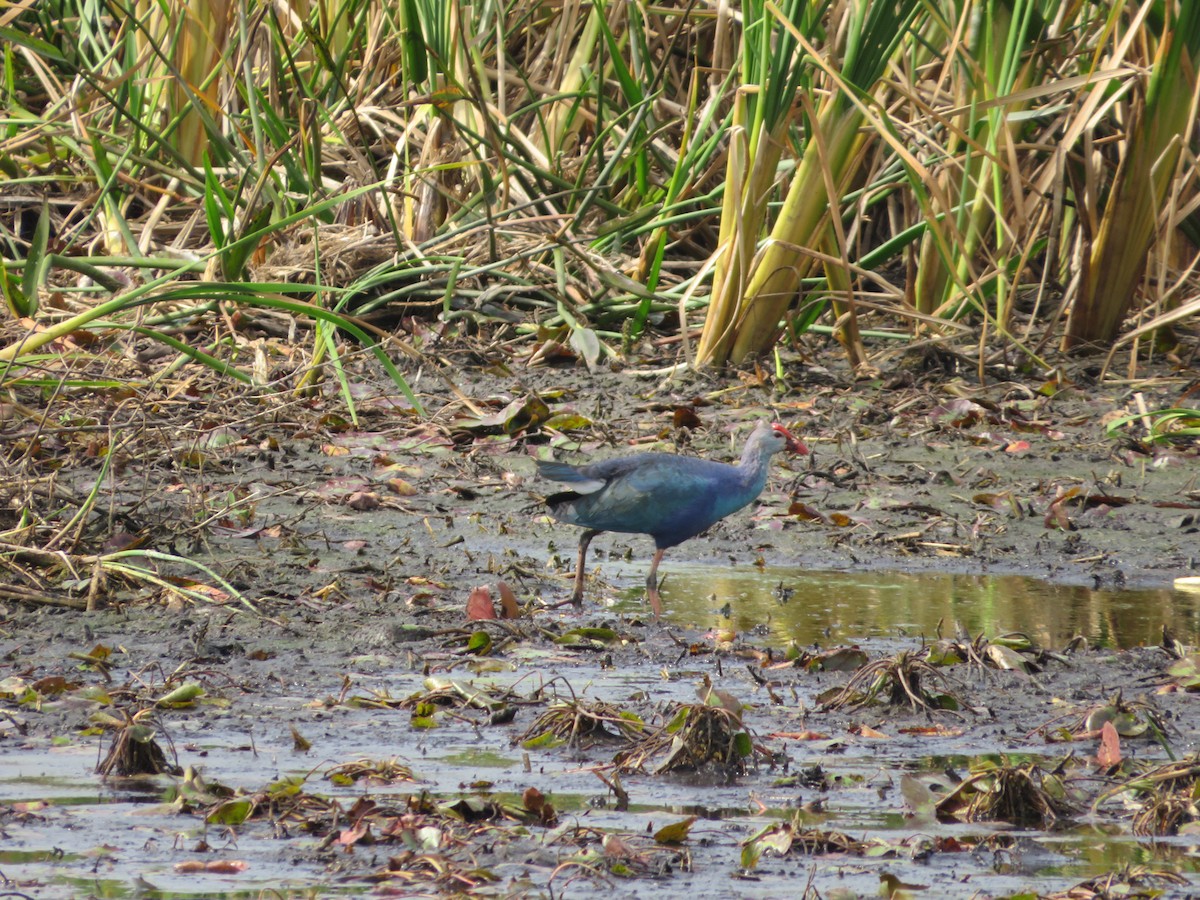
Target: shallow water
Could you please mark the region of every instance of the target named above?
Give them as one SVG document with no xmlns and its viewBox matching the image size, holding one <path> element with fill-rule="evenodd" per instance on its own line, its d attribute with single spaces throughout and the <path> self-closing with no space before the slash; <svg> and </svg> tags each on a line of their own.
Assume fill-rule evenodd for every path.
<svg viewBox="0 0 1200 900">
<path fill-rule="evenodd" d="M 289 893 L 322 884 L 321 897 L 363 892 L 361 885 L 349 888 L 326 883 L 317 870 L 299 872 L 287 855 L 287 845 L 272 839 L 270 828 L 244 828 L 236 834 L 218 826 L 206 825 L 198 817 L 181 815 L 168 804 L 176 781 L 168 776 L 103 779 L 93 773 L 96 760 L 95 748 L 81 745 L 45 750 L 9 750 L 0 757 L 0 810 L 5 811 L 6 840 L 0 850 L 0 868 L 6 887 L 36 898 L 129 897 L 181 900 L 188 898 L 257 898 L 266 889 L 279 890 L 282 897 L 314 895 Z M 266 758 L 252 762 L 219 750 L 204 769 L 235 784 L 255 786 L 277 772 Z M 196 860 L 244 860 L 250 864 L 244 873 L 180 873 L 175 865 Z M 196 852 L 202 841 L 217 849 L 209 852 Z M 241 744 L 241 735 L 223 737 Z"/>
<path fill-rule="evenodd" d="M 466 763 L 472 734 L 447 730 L 436 741 L 449 753 L 414 758 L 422 784 L 372 788 L 369 793 L 380 802 L 398 802 L 420 788 L 446 800 L 471 794 L 463 785 L 486 777 L 492 786 L 481 791 L 494 800 L 518 803 L 522 788 L 533 782 L 549 793 L 561 817 L 600 831 L 644 835 L 686 816 L 699 817 L 691 832 L 697 866 L 663 881 L 634 881 L 623 887 L 641 897 L 784 897 L 816 867 L 816 886 L 824 892 L 839 887 L 857 896 L 877 895 L 881 877 L 892 875 L 931 886 L 936 896 L 960 880 L 992 897 L 1029 889 L 1054 890 L 1125 864 L 1153 865 L 1196 879 L 1195 838 L 1140 839 L 1084 823 L 1051 832 L 1013 829 L 1001 823 L 955 824 L 915 816 L 905 810 L 894 775 L 902 765 L 925 780 L 936 779 L 944 759 L 923 759 L 917 766 L 900 746 L 849 747 L 832 755 L 797 745 L 792 752 L 817 757 L 829 776 L 841 783 L 824 811 L 800 813 L 804 826 L 844 832 L 857 839 L 903 849 L 877 857 L 765 857 L 753 873 L 742 873 L 738 865 L 740 842 L 766 826 L 791 819 L 814 792 L 778 784 L 778 774 L 754 773 L 722 784 L 681 776 L 623 778 L 635 801 L 624 812 L 613 809 L 600 786 L 571 752 L 539 754 L 534 776 L 515 759 L 501 768 L 493 761 Z M 365 882 L 332 877 L 308 855 L 316 839 L 293 835 L 281 841 L 266 822 L 225 830 L 172 812 L 161 801 L 170 795 L 173 780 L 165 776 L 104 786 L 88 769 L 88 753 L 77 750 L 64 756 L 72 773 L 34 784 L 18 773 L 37 770 L 36 754 L 10 754 L 0 767 L 0 805 L 7 807 L 37 795 L 50 802 L 29 825 L 8 824 L 9 839 L 0 854 L 0 870 L 31 897 L 227 898 L 345 896 L 372 892 Z M 313 767 L 294 760 L 277 769 L 269 741 L 262 756 L 250 761 L 229 750 L 241 737 L 210 735 L 205 769 L 211 777 L 247 787 L 283 773 L 300 775 Z M 956 838 L 969 844 L 1000 833 L 1013 842 L 1011 849 L 937 854 L 921 861 L 904 859 L 906 852 L 934 839 Z M 194 859 L 245 860 L 250 867 L 240 874 L 180 874 L 173 866 Z M 340 758 L 394 755 L 396 746 L 352 744 L 324 742 L 323 753 Z M 389 848 L 359 847 L 346 859 L 365 876 Z M 307 789 L 344 798 L 346 807 L 361 790 L 337 788 L 314 776 Z M 596 886 L 582 884 L 554 896 L 590 896 Z M 203 839 L 217 848 L 201 854 L 193 848 Z M 971 757 L 954 757 L 965 768 Z"/>
<path fill-rule="evenodd" d="M 778 641 L 825 645 L 874 638 L 954 636 L 957 625 L 973 636 L 1023 632 L 1044 648 L 1060 648 L 1077 635 L 1094 645 L 1117 649 L 1160 643 L 1164 623 L 1184 644 L 1196 644 L 1200 635 L 1200 595 L 1167 589 L 1114 590 L 1048 583 L 1020 576 L 992 575 L 818 572 L 773 568 L 679 565 L 661 570 L 667 576 L 660 589 L 668 621 L 689 628 L 730 628 L 742 632 L 762 626 Z"/>
<path fill-rule="evenodd" d="M 1125 827 L 1087 816 L 1056 830 L 1018 830 L 1000 823 L 945 823 L 913 812 L 903 797 L 904 776 L 945 784 L 947 768 L 966 773 L 975 761 L 1001 753 L 1036 761 L 1049 771 L 1067 754 L 1090 754 L 1092 745 L 1048 745 L 1037 734 L 1047 696 L 1081 699 L 1093 678 L 1105 688 L 1145 687 L 1144 670 L 1104 665 L 1117 654 L 1091 654 L 1088 669 L 1066 663 L 1041 678 L 1064 678 L 1047 688 L 1015 673 L 977 673 L 964 679 L 973 703 L 990 704 L 997 689 L 1023 696 L 1023 718 L 996 723 L 981 713 L 944 719 L 955 728 L 936 736 L 904 736 L 899 725 L 927 723 L 903 709 L 875 708 L 855 716 L 889 733 L 884 740 L 858 738 L 833 718 L 814 713 L 817 694 L 841 677 L 784 670 L 773 696 L 748 674 L 745 655 L 676 653 L 675 636 L 711 646 L 688 629 L 735 629 L 749 645 L 868 643 L 873 654 L 920 646 L 919 638 L 961 627 L 973 635 L 1020 631 L 1052 649 L 1081 634 L 1094 646 L 1118 648 L 1158 644 L 1164 623 L 1186 644 L 1198 644 L 1198 596 L 1166 590 L 1107 591 L 1000 576 L 823 573 L 680 565 L 668 569 L 662 595 L 674 636 L 654 627 L 636 631 L 646 653 L 606 668 L 598 655 L 571 655 L 521 640 L 503 655 L 512 668 L 475 678 L 460 668 L 450 676 L 481 687 L 512 687 L 524 697 L 545 684 L 548 694 L 653 709 L 695 700 L 700 681 L 709 676 L 745 704 L 747 726 L 789 757 L 789 770 L 759 770 L 737 778 L 622 775 L 632 801 L 620 811 L 592 769 L 611 762 L 612 748 L 528 750 L 514 744 L 539 708 L 522 709 L 511 725 L 493 726 L 448 716 L 435 729 L 414 730 L 409 712 L 320 703 L 352 682 L 351 695 L 377 692 L 400 698 L 422 689 L 421 660 L 408 667 L 402 648 L 362 657 L 351 640 L 343 657 L 326 650 L 302 682 L 225 695 L 228 705 L 161 714 L 183 765 L 199 766 L 207 779 L 252 792 L 283 776 L 308 776 L 305 791 L 338 798 L 346 809 L 363 793 L 400 804 L 420 790 L 446 800 L 478 793 L 514 801 L 531 785 L 550 796 L 562 817 L 594 829 L 644 836 L 685 816 L 699 816 L 689 839 L 695 866 L 660 880 L 640 879 L 617 887 L 644 897 L 795 897 L 812 873 L 817 890 L 877 895 L 884 875 L 934 885 L 927 896 L 1013 893 L 1024 889 L 1057 890 L 1125 864 L 1152 865 L 1182 874 L 1198 886 L 1195 837 L 1134 838 Z M 339 896 L 373 891 L 365 879 L 395 848 L 360 846 L 341 854 L 343 870 L 328 872 L 314 851 L 319 838 L 296 833 L 281 837 L 267 821 L 226 829 L 171 809 L 174 778 L 102 781 L 95 773 L 97 738 L 68 731 L 54 748 L 15 742 L 0 745 L 1 873 L 31 897 L 171 897 Z M 768 824 L 789 820 L 803 808 L 802 822 L 894 848 L 886 857 L 765 857 L 752 874 L 740 871 L 740 843 Z M 326 767 L 362 757 L 392 758 L 411 766 L 420 783 L 376 787 L 339 787 L 322 777 Z M 1012 838 L 1011 848 L 907 858 L 922 840 L 954 837 L 970 844 L 994 834 Z M 241 874 L 182 873 L 178 864 L 211 859 L 248 862 Z M 817 791 L 785 776 L 819 765 L 832 786 Z M 616 608 L 641 612 L 645 602 L 632 591 Z M 581 896 L 594 892 L 595 884 L 582 882 L 554 896 Z M 314 744 L 308 753 L 294 751 L 293 726 Z M 1127 743 L 1126 752 L 1156 756 L 1156 745 Z M 810 741 L 790 736 L 810 728 L 828 733 Z M 579 624 L 579 615 L 564 609 L 561 625 Z M 498 873 L 522 860 L 497 862 Z"/>
</svg>

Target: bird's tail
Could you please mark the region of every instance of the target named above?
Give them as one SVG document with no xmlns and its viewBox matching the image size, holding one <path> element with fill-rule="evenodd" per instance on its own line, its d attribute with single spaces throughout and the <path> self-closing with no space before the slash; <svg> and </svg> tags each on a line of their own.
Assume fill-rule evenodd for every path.
<svg viewBox="0 0 1200 900">
<path fill-rule="evenodd" d="M 535 460 L 538 465 L 538 473 L 543 478 L 553 481 L 558 481 L 565 485 L 571 485 L 577 491 L 581 493 L 591 493 L 605 486 L 605 482 L 599 479 L 589 478 L 574 466 L 564 462 L 555 462 L 544 460 Z"/>
</svg>

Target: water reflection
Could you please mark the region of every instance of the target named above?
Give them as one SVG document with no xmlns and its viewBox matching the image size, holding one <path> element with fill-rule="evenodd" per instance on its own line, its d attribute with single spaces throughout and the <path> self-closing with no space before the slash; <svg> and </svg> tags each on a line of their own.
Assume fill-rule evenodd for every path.
<svg viewBox="0 0 1200 900">
<path fill-rule="evenodd" d="M 1054 584 L 1017 576 L 817 572 L 776 568 L 681 566 L 671 568 L 661 590 L 668 620 L 689 627 L 733 628 L 741 632 L 763 624 L 781 641 L 827 644 L 871 637 L 934 636 L 941 620 L 943 635 L 952 636 L 956 622 L 973 635 L 1023 631 L 1043 647 L 1060 648 L 1075 635 L 1083 635 L 1094 645 L 1119 648 L 1158 643 L 1165 623 L 1184 644 L 1194 644 L 1200 634 L 1200 596 L 1173 590 L 1096 590 L 1079 586 Z M 727 604 L 730 618 L 723 616 Z"/>
</svg>

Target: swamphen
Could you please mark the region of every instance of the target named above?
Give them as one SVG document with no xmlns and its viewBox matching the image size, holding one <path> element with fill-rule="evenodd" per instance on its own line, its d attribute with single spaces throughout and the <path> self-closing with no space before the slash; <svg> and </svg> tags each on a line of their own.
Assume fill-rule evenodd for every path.
<svg viewBox="0 0 1200 900">
<path fill-rule="evenodd" d="M 807 447 L 791 435 L 781 424 L 760 420 L 748 439 L 739 463 L 735 465 L 665 453 L 641 453 L 581 466 L 537 460 L 539 475 L 572 488 L 545 498 L 552 515 L 559 521 L 585 527 L 579 545 L 573 604 L 582 605 L 586 553 L 592 538 L 603 532 L 642 533 L 654 537 L 656 549 L 646 582 L 648 598 L 657 619 L 662 614 L 656 572 L 665 550 L 697 535 L 721 519 L 753 502 L 764 488 L 771 456 L 785 448 L 807 455 Z"/>
</svg>

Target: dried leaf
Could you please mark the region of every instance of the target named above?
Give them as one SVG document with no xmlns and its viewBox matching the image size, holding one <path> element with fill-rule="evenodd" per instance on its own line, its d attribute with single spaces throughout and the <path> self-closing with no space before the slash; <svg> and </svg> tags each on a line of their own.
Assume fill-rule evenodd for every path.
<svg viewBox="0 0 1200 900">
<path fill-rule="evenodd" d="M 805 503 L 798 501 L 793 501 L 788 508 L 788 515 L 797 517 L 801 521 L 824 521 L 824 517 L 821 513 L 811 506 Z"/>
<path fill-rule="evenodd" d="M 776 732 L 767 736 L 773 739 L 801 741 L 808 741 L 829 740 L 829 734 L 806 730 L 798 732 Z"/>
<path fill-rule="evenodd" d="M 293 743 L 293 747 L 294 751 L 304 753 L 311 749 L 312 745 L 310 741 L 303 736 L 294 725 L 290 727 Z"/>
<path fill-rule="evenodd" d="M 1106 721 L 1101 729 L 1100 743 L 1097 752 L 1097 764 L 1102 768 L 1109 768 L 1120 764 L 1122 757 L 1120 746 L 1120 738 L 1116 728 L 1111 721 Z"/>
<path fill-rule="evenodd" d="M 485 620 L 497 618 L 496 612 L 490 589 L 485 585 L 481 585 L 472 589 L 466 605 L 467 621 Z"/>
<path fill-rule="evenodd" d="M 675 429 L 694 429 L 701 426 L 701 421 L 692 407 L 676 407 L 673 412 L 672 419 L 672 424 Z"/>
<path fill-rule="evenodd" d="M 380 500 L 378 494 L 372 491 L 354 491 L 346 500 L 346 505 L 357 511 L 368 511 L 376 509 L 380 506 Z"/>
<path fill-rule="evenodd" d="M 497 590 L 500 596 L 500 618 L 507 619 L 514 619 L 520 617 L 521 613 L 520 607 L 514 593 L 504 580 L 497 582 Z"/>
<path fill-rule="evenodd" d="M 419 492 L 411 483 L 401 478 L 394 478 L 387 481 L 387 488 L 393 493 L 399 496 L 411 496 Z"/>
<path fill-rule="evenodd" d="M 573 328 L 569 341 L 570 345 L 577 351 L 584 360 L 589 370 L 594 369 L 599 361 L 601 350 L 600 340 L 592 329 L 584 327 Z"/>
<path fill-rule="evenodd" d="M 369 834 L 369 823 L 365 818 L 360 820 L 352 827 L 342 830 L 339 834 L 337 841 L 338 844 L 344 847 L 352 846 L 357 843 Z"/>
<path fill-rule="evenodd" d="M 864 723 L 849 729 L 851 733 L 856 734 L 862 737 L 877 739 L 890 739 L 888 735 L 872 728 Z"/>
</svg>

